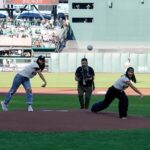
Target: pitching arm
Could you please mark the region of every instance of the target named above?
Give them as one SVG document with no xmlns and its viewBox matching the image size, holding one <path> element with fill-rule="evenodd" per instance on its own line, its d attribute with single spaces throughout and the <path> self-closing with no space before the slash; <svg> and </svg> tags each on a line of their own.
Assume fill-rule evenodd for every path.
<svg viewBox="0 0 150 150">
<path fill-rule="evenodd" d="M 39 69 L 37 72 L 40 77 L 44 83 L 41 87 L 46 87 L 47 83 L 41 71 Z"/>
<path fill-rule="evenodd" d="M 139 91 L 141 90 L 139 90 L 130 82 L 128 83 L 131 88 L 137 93 L 139 94 L 141 98 L 143 98 L 143 94 Z"/>
</svg>

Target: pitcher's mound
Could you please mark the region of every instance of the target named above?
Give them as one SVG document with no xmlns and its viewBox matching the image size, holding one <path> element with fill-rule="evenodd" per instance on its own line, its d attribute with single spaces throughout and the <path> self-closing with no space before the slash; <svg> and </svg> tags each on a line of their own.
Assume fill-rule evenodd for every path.
<svg viewBox="0 0 150 150">
<path fill-rule="evenodd" d="M 118 114 L 116 113 L 103 112 L 99 113 L 93 113 L 88 110 L 89 111 L 83 110 L 37 110 L 33 112 L 29 112 L 18 110 L 19 111 L 0 112 L 0 130 L 3 131 L 39 131 L 43 132 L 52 131 L 81 131 L 102 130 L 114 130 L 127 129 L 146 128 L 150 128 L 150 118 L 134 116 L 130 116 L 125 120 L 118 118 Z"/>
</svg>

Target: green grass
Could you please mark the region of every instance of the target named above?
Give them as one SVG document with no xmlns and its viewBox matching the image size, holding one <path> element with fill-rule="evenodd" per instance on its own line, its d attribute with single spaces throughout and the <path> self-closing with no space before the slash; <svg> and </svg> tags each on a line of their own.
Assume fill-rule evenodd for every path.
<svg viewBox="0 0 150 150">
<path fill-rule="evenodd" d="M 36 109 L 77 109 L 79 108 L 79 104 L 77 95 L 34 95 L 34 100 L 33 107 Z M 150 101 L 149 96 L 145 96 L 142 100 L 137 96 L 129 96 L 129 114 L 131 114 L 143 116 L 150 116 L 150 110 L 149 112 L 150 105 Z M 26 98 L 25 95 L 15 95 L 12 99 L 9 106 L 9 110 L 24 109 L 27 107 L 25 103 Z M 118 114 L 118 101 L 116 98 L 110 106 L 106 111 L 117 112 Z M 103 96 L 93 96 L 91 100 L 91 105 L 96 102 L 102 100 L 103 100 Z M 0 99 L 4 99 L 4 96 L 0 96 Z"/>
<path fill-rule="evenodd" d="M 16 150 L 27 150 L 25 149 L 32 150 L 51 150 L 49 149 L 56 150 L 94 150 L 130 150 L 128 149 L 137 150 L 146 150 L 150 149 L 149 139 L 150 135 L 150 129 L 140 129 L 138 130 L 116 130 L 112 131 L 110 130 L 106 131 L 72 132 L 56 132 L 42 133 L 36 132 L 0 132 L 0 150 L 9 150 L 7 149 Z M 75 109 L 79 108 L 78 99 L 76 95 L 34 95 L 34 109 Z M 150 116 L 149 105 L 150 107 L 150 102 L 149 97 L 144 97 L 143 101 L 140 101 L 138 97 L 134 96 L 129 97 L 130 102 L 129 109 L 129 115 Z M 25 95 L 15 95 L 12 100 L 9 106 L 10 110 L 22 109 L 26 109 L 25 99 Z M 117 112 L 118 114 L 118 102 L 116 99 L 106 111 Z M 104 96 L 93 96 L 91 101 L 91 105 L 97 101 L 102 100 Z M 0 95 L 0 99 L 4 99 L 4 95 Z"/>
<path fill-rule="evenodd" d="M 150 129 L 143 129 L 139 130 L 135 130 L 105 131 L 75 132 L 49 133 L 40 133 L 18 132 L 0 132 L 0 149 L 3 150 L 9 150 L 7 149 L 16 150 L 68 150 L 138 150 L 149 150 L 150 148 L 149 140 L 150 134 Z"/>
<path fill-rule="evenodd" d="M 74 73 L 44 73 L 44 75 L 48 83 L 47 87 L 57 87 L 72 88 L 76 87 L 77 84 L 75 80 L 74 79 Z M 96 73 L 95 78 L 95 83 L 96 87 L 108 87 L 114 83 L 114 82 L 118 77 L 122 75 L 121 73 Z M 12 83 L 12 81 L 14 77 L 15 73 L 9 72 L 1 72 L 0 75 L 0 88 L 5 87 L 10 87 Z M 135 85 L 138 87 L 146 88 L 150 88 L 150 81 L 149 74 L 138 74 L 136 75 L 138 83 Z M 31 79 L 32 87 L 40 87 L 42 83 L 42 82 L 38 76 L 34 77 L 36 78 Z"/>
<path fill-rule="evenodd" d="M 52 132 L 48 133 L 26 132 L 0 132 L 0 150 L 9 150 L 7 149 L 16 150 L 61 150 L 122 150 L 149 150 L 150 148 L 149 140 L 150 136 L 150 127 L 149 129 L 129 130 L 100 131 L 78 132 Z M 79 108 L 78 99 L 76 95 L 34 95 L 34 109 L 75 109 Z M 48 87 L 65 87 L 72 88 L 76 87 L 76 83 L 74 80 L 74 73 L 44 73 L 45 76 L 48 82 Z M 142 101 L 136 96 L 129 96 L 129 108 L 128 115 L 135 115 L 146 116 L 150 117 L 150 101 L 149 96 L 145 96 Z M 95 81 L 96 87 L 108 87 L 122 74 L 114 74 L 96 73 Z M 10 110 L 22 109 L 26 109 L 27 107 L 25 103 L 25 95 L 15 95 L 12 99 L 12 101 L 9 106 Z M 0 77 L 0 88 L 6 87 L 10 87 L 15 73 L 7 73 L 1 72 Z M 138 79 L 137 87 L 150 88 L 150 81 L 149 74 L 137 74 L 137 81 Z M 119 101 L 115 100 L 106 111 L 114 112 L 118 113 L 118 102 Z M 42 83 L 38 76 L 31 80 L 32 87 L 40 87 Z M 91 105 L 96 102 L 103 99 L 103 96 L 93 96 L 91 101 Z M 0 99 L 4 99 L 4 95 L 0 95 Z"/>
</svg>

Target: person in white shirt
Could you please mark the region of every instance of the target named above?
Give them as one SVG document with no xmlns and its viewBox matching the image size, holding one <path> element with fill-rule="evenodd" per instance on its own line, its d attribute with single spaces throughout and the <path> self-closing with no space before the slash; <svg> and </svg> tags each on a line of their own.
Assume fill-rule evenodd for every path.
<svg viewBox="0 0 150 150">
<path fill-rule="evenodd" d="M 132 82 L 136 83 L 136 78 L 134 74 L 134 69 L 133 67 L 129 67 L 126 72 L 124 76 L 123 74 L 111 87 L 110 86 L 105 96 L 104 100 L 94 104 L 93 105 L 91 109 L 92 112 L 96 112 L 101 111 L 107 108 L 115 98 L 119 99 L 119 117 L 123 119 L 125 119 L 127 118 L 128 104 L 128 98 L 125 92 L 123 91 L 126 89 L 129 87 L 130 87 L 137 93 L 141 96 L 142 99 L 143 95 L 132 83 Z"/>
<path fill-rule="evenodd" d="M 31 112 L 33 111 L 32 105 L 33 97 L 32 90 L 30 82 L 30 79 L 34 77 L 37 73 L 43 81 L 45 83 L 41 86 L 44 87 L 48 84 L 47 83 L 42 73 L 42 72 L 45 67 L 45 56 L 44 58 L 41 54 L 41 56 L 39 56 L 36 62 L 33 62 L 25 67 L 24 69 L 16 74 L 14 78 L 12 86 L 9 91 L 6 95 L 5 100 L 3 101 L 1 101 L 2 110 L 4 111 L 8 111 L 8 105 L 12 97 L 16 92 L 20 85 L 22 84 L 26 92 L 26 95 L 28 107 L 28 111 Z"/>
<path fill-rule="evenodd" d="M 131 68 L 131 59 L 129 57 L 128 59 L 125 63 L 124 65 L 125 71 L 126 73 L 126 71 L 130 66 Z"/>
</svg>

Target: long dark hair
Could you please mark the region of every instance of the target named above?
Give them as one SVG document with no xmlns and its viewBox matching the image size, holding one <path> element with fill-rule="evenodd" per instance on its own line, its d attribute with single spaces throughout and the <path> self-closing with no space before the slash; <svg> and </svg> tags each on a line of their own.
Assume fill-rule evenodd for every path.
<svg viewBox="0 0 150 150">
<path fill-rule="evenodd" d="M 128 67 L 125 74 L 126 76 L 127 77 L 132 81 L 135 83 L 136 83 L 136 78 L 134 72 L 134 68 L 133 67 L 129 67 L 129 69 Z M 133 72 L 133 73 L 132 77 L 129 77 L 128 72 Z"/>
<path fill-rule="evenodd" d="M 45 58 L 44 56 L 40 55 L 37 60 L 38 61 L 36 61 L 40 68 L 41 72 L 42 72 L 45 67 Z M 39 60 L 42 60 L 44 63 L 42 64 L 39 63 Z"/>
</svg>

